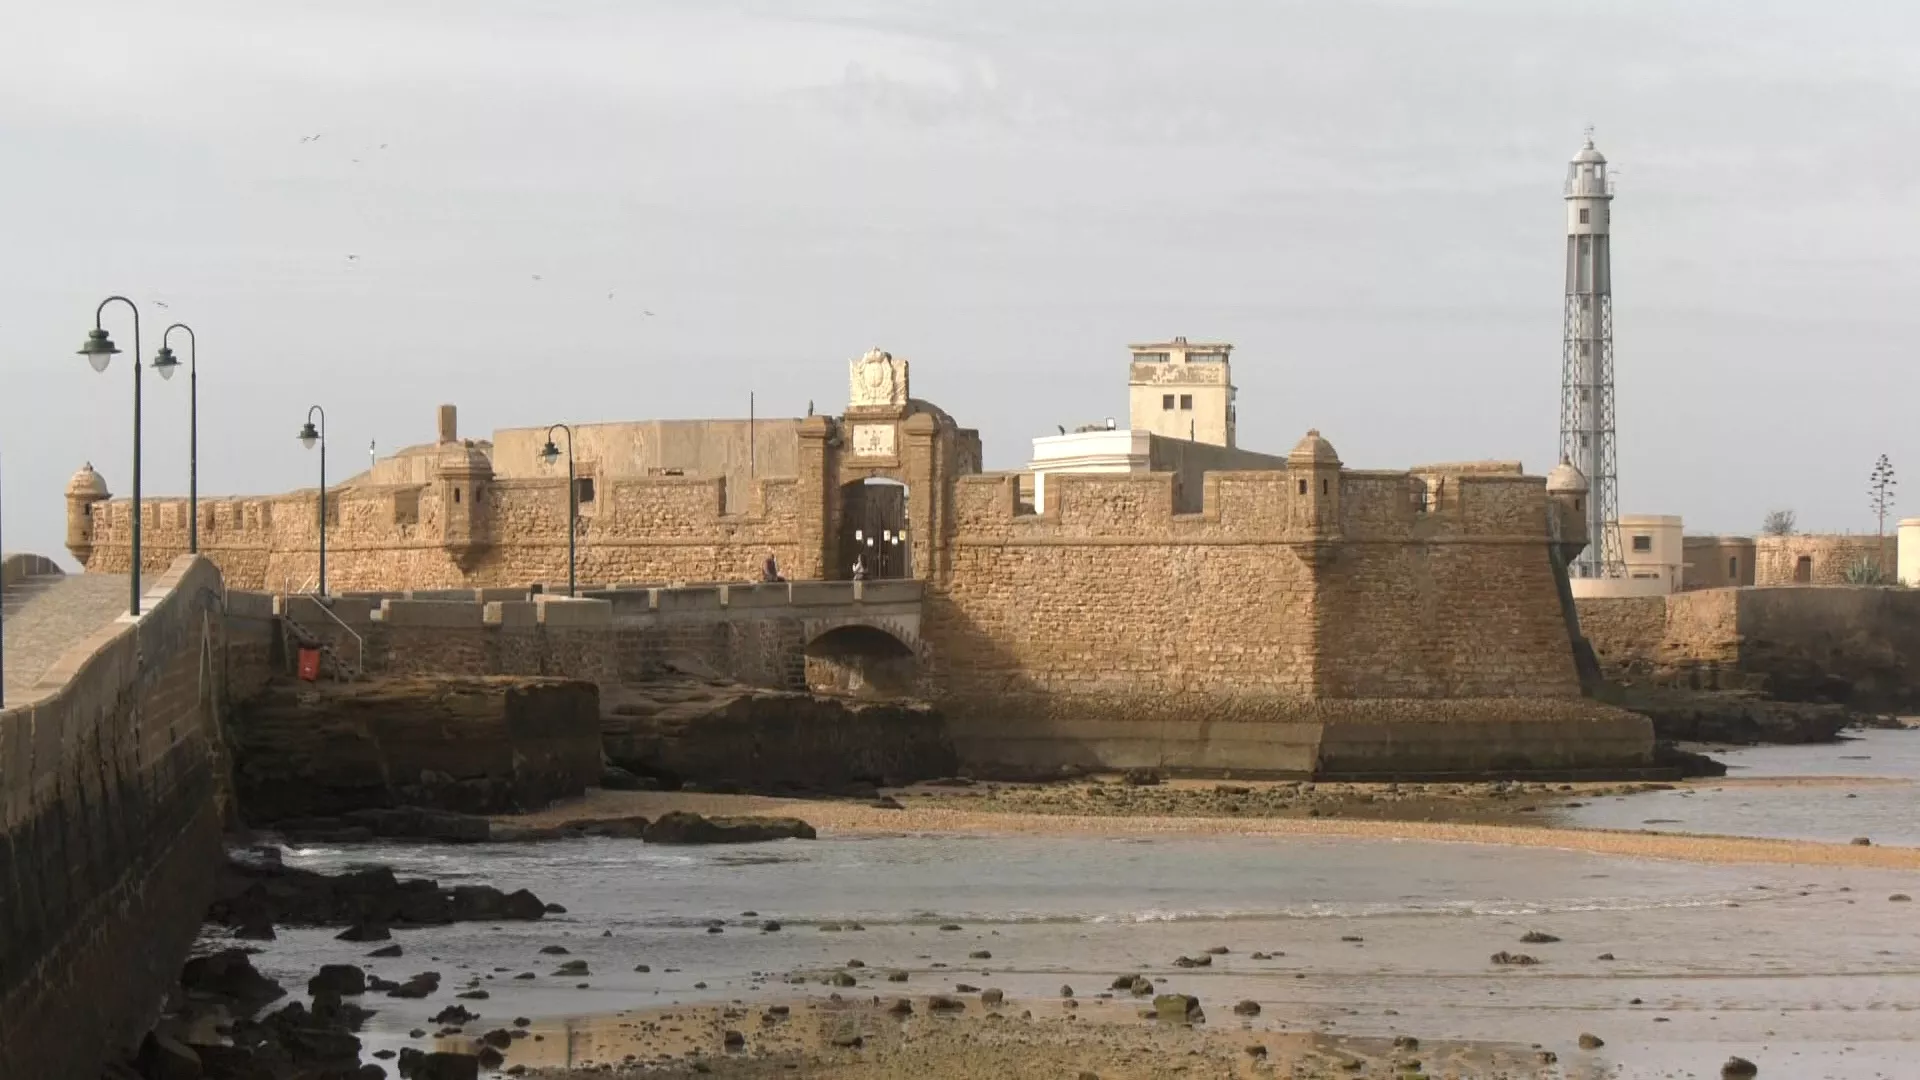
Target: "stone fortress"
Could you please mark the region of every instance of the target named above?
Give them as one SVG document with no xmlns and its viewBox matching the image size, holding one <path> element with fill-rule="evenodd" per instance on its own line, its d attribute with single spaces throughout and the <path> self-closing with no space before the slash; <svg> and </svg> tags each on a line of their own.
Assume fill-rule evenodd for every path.
<svg viewBox="0 0 1920 1080">
<path fill-rule="evenodd" d="M 601 587 L 753 581 L 769 553 L 792 581 L 847 580 L 857 554 L 875 578 L 911 578 L 922 586 L 917 640 L 890 643 L 915 655 L 914 691 L 940 705 L 963 763 L 985 769 L 1146 766 L 1235 775 L 1396 775 L 1619 772 L 1653 764 L 1650 723 L 1584 697 L 1567 563 L 1585 544 L 1585 480 L 1568 466 L 1546 479 L 1499 461 L 1384 471 L 1351 469 L 1316 431 L 1282 457 L 1239 450 L 1226 345 L 1133 348 L 1133 420 L 1117 464 L 985 474 L 978 434 L 910 392 L 910 362 L 874 348 L 852 362 L 845 412 L 777 420 L 668 421 L 577 426 L 578 578 Z M 414 590 L 563 588 L 567 577 L 567 468 L 539 458 L 546 428 L 502 429 L 490 442 L 459 438 L 452 407 L 442 407 L 436 441 L 402 450 L 327 493 L 328 587 L 333 594 Z M 319 569 L 315 491 L 201 501 L 200 548 L 236 589 L 311 592 Z M 90 570 L 126 569 L 130 508 L 88 467 L 68 490 L 68 548 Z M 186 502 L 159 498 L 142 507 L 144 563 L 164 568 L 187 547 Z"/>
</svg>

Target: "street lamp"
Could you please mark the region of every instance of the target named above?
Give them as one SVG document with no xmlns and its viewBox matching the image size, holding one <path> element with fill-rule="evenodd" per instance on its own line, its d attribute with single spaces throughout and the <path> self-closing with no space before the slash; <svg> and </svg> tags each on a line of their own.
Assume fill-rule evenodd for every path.
<svg viewBox="0 0 1920 1080">
<path fill-rule="evenodd" d="M 140 611 L 142 489 L 141 482 L 141 389 L 139 312 L 136 305 L 125 297 L 116 295 L 103 300 L 96 310 L 96 327 L 88 333 L 87 339 L 78 352 L 86 357 L 95 371 L 104 373 L 119 350 L 100 323 L 105 307 L 117 301 L 126 305 L 133 315 L 134 324 L 133 465 L 131 503 L 130 614 L 137 617 Z"/>
<path fill-rule="evenodd" d="M 317 404 L 310 407 L 307 420 L 300 430 L 298 436 L 300 442 L 306 449 L 313 449 L 317 443 L 319 447 L 318 537 L 319 541 L 318 595 L 325 596 L 327 592 L 326 579 L 326 473 L 325 469 L 326 449 L 324 429 L 326 421 L 324 409 Z M 317 413 L 320 421 L 317 430 L 313 420 Z"/>
<path fill-rule="evenodd" d="M 568 597 L 575 597 L 576 579 L 576 524 L 578 515 L 577 502 L 577 486 L 575 477 L 574 434 L 566 424 L 556 424 L 549 427 L 545 444 L 539 454 L 549 467 L 557 461 L 560 451 L 551 437 L 556 429 L 567 432 L 568 490 Z"/>
<path fill-rule="evenodd" d="M 193 330 L 185 324 L 175 323 L 165 329 L 161 346 L 151 364 L 163 379 L 170 379 L 179 363 L 167 343 L 173 330 L 182 330 L 187 334 L 189 346 L 190 403 L 190 467 L 189 490 L 189 552 L 198 555 L 197 472 L 197 340 Z"/>
</svg>

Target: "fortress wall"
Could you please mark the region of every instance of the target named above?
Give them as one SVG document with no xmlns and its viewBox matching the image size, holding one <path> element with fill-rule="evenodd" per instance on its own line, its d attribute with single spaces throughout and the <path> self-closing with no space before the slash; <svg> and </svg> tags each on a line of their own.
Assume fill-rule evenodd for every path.
<svg viewBox="0 0 1920 1080">
<path fill-rule="evenodd" d="M 1199 773 L 1441 775 L 1489 768 L 1550 773 L 1645 765 L 1652 744 L 1645 719 L 1583 700 L 1547 545 L 1545 482 L 1512 469 L 1430 467 L 1430 474 L 1343 471 L 1335 506 L 1301 494 L 1291 470 L 1210 474 L 1200 513 L 1175 514 L 1170 474 L 1051 476 L 1047 512 L 1019 514 L 1015 477 L 962 478 L 956 485 L 952 575 L 927 593 L 924 619 L 933 667 L 930 674 L 964 761 L 1030 773 L 1065 765 L 1112 767 L 1154 765 Z"/>
<path fill-rule="evenodd" d="M 264 633 L 257 621 L 229 623 L 220 616 L 221 577 L 210 561 L 181 559 L 156 580 L 137 623 L 115 622 L 68 653 L 41 683 L 59 688 L 31 703 L 0 712 L 0 1077 L 94 1077 L 108 1057 L 130 1051 L 148 1028 L 198 931 L 222 855 L 215 775 L 220 745 L 213 705 L 225 697 L 223 653 L 230 633 L 251 638 Z"/>
<path fill-rule="evenodd" d="M 1344 479 L 1340 547 L 1322 570 L 1315 614 L 1318 690 L 1326 697 L 1413 699 L 1499 697 L 1578 698 L 1580 687 L 1547 546 L 1544 481 L 1532 477 L 1464 474 L 1450 478 L 1455 497 L 1433 513 L 1421 513 L 1409 496 L 1405 476 L 1366 474 Z"/>
<path fill-rule="evenodd" d="M 1581 598 L 1576 601 L 1582 635 L 1587 639 L 1604 668 L 1610 672 L 1641 667 L 1658 662 L 1665 639 L 1668 607 L 1666 595 Z"/>
<path fill-rule="evenodd" d="M 328 584 L 333 591 L 513 585 L 539 581 L 560 589 L 567 580 L 566 481 L 516 479 L 483 484 L 479 509 L 471 515 L 475 544 L 466 552 L 447 544 L 447 510 L 437 485 L 357 486 L 328 492 Z M 769 551 L 785 566 L 794 566 L 819 543 L 805 540 L 797 480 L 760 481 L 742 514 L 726 514 L 723 480 L 658 477 L 601 482 L 593 503 L 583 504 L 576 533 L 578 581 L 585 582 L 755 580 Z M 317 496 L 310 490 L 268 498 L 204 499 L 200 503 L 202 553 L 220 567 L 237 588 L 310 591 L 318 582 Z M 81 561 L 94 572 L 124 572 L 130 563 L 130 509 L 125 501 L 107 501 L 92 505 L 92 548 Z M 186 500 L 147 500 L 142 539 L 142 567 L 155 572 L 188 547 Z"/>
</svg>

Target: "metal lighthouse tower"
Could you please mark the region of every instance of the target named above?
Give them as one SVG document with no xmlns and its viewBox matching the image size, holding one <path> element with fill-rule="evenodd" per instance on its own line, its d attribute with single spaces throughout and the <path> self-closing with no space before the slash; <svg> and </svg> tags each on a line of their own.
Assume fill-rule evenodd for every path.
<svg viewBox="0 0 1920 1080">
<path fill-rule="evenodd" d="M 1567 239 L 1562 388 L 1560 414 L 1560 447 L 1562 458 L 1584 473 L 1590 486 L 1587 514 L 1589 544 L 1570 569 L 1574 577 L 1597 578 L 1625 576 L 1618 520 L 1613 337 L 1609 237 L 1610 205 L 1613 195 L 1604 156 L 1595 148 L 1589 128 L 1584 144 L 1569 164 L 1564 196 L 1567 213 Z"/>
</svg>

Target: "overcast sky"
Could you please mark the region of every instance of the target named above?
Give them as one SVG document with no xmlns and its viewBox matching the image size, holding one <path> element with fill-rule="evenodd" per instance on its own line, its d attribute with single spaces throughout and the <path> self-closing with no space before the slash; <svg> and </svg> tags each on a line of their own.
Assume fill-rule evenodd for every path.
<svg viewBox="0 0 1920 1080">
<path fill-rule="evenodd" d="M 1019 467 L 1038 433 L 1125 412 L 1126 342 L 1182 335 L 1233 341 L 1243 446 L 1283 452 L 1312 425 L 1360 468 L 1498 456 L 1544 473 L 1556 458 L 1565 164 L 1590 122 L 1619 179 L 1613 227 L 1622 510 L 1685 515 L 1689 531 L 1752 531 L 1768 508 L 1794 507 L 1809 528 L 1872 530 L 1864 486 L 1876 454 L 1913 470 L 1907 514 L 1920 514 L 1920 430 L 1914 422 L 1920 332 L 1920 4 L 1631 1 L 916 0 L 786 3 L 733 0 L 105 1 L 12 4 L 0 37 L 0 428 L 7 548 L 63 555 L 62 486 L 89 459 L 122 496 L 131 472 L 128 356 L 100 377 L 74 354 L 106 294 L 140 299 L 149 357 L 166 322 L 189 321 L 209 349 L 201 382 L 202 493 L 265 493 L 313 483 L 316 460 L 293 439 L 310 403 L 327 406 L 336 478 L 363 466 L 370 439 L 384 451 L 431 438 L 435 404 L 457 402 L 464 435 L 544 422 L 745 415 L 750 390 L 764 416 L 840 410 L 848 359 L 877 344 L 913 361 L 913 391 L 982 431 L 989 469 Z M 186 492 L 187 386 L 146 379 L 147 493 Z M 131 352 L 130 320 L 113 309 L 108 329 Z"/>
</svg>

